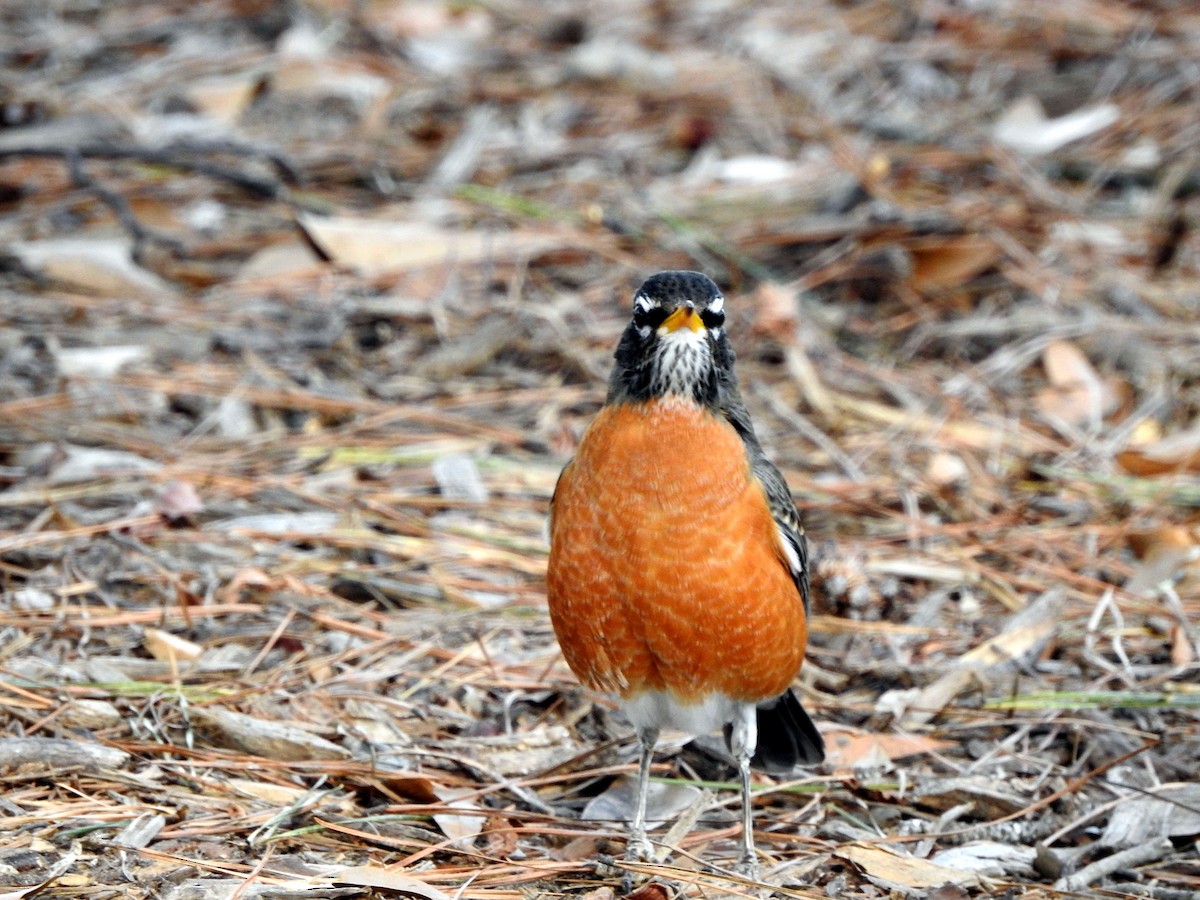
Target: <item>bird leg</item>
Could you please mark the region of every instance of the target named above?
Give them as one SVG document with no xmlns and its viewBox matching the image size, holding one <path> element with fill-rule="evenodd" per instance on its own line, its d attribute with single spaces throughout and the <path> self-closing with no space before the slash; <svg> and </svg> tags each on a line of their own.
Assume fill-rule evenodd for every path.
<svg viewBox="0 0 1200 900">
<path fill-rule="evenodd" d="M 740 779 L 743 821 L 742 849 L 736 868 L 739 873 L 754 880 L 758 880 L 758 867 L 753 836 L 750 763 L 757 744 L 757 711 L 753 704 L 745 704 L 733 723 L 730 746 L 738 766 Z"/>
<path fill-rule="evenodd" d="M 654 749 L 658 736 L 658 729 L 649 728 L 637 731 L 641 749 L 636 788 L 637 792 L 634 816 L 630 829 L 626 854 L 626 859 L 638 861 L 653 861 L 653 850 L 646 833 L 646 816 L 649 781 L 649 774 Z"/>
</svg>

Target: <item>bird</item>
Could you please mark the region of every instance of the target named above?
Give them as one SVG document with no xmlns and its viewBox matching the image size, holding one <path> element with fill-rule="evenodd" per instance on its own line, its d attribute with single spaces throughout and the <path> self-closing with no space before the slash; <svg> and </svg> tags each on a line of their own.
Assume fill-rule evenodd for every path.
<svg viewBox="0 0 1200 900">
<path fill-rule="evenodd" d="M 725 330 L 724 296 L 709 276 L 693 271 L 664 271 L 649 277 L 633 295 L 631 318 L 616 347 L 606 399 L 558 479 L 550 505 L 547 598 L 552 626 L 567 664 L 584 686 L 614 695 L 640 741 L 635 805 L 626 848 L 627 859 L 647 861 L 655 858 L 646 831 L 647 790 L 655 744 L 663 728 L 699 735 L 722 730 L 739 772 L 743 825 L 738 870 L 757 876 L 751 812 L 751 768 L 781 774 L 824 761 L 824 740 L 791 687 L 805 659 L 809 597 L 808 557 L 805 533 L 787 483 L 761 446 L 738 387 L 734 352 Z"/>
</svg>

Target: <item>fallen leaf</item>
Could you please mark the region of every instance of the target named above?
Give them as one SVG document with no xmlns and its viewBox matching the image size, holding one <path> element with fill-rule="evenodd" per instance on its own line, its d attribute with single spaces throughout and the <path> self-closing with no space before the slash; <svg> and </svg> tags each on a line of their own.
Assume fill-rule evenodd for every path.
<svg viewBox="0 0 1200 900">
<path fill-rule="evenodd" d="M 652 881 L 647 883 L 640 885 L 626 896 L 625 900 L 670 900 L 671 894 L 668 888 L 663 883 Z"/>
<path fill-rule="evenodd" d="M 1127 796 L 1115 807 L 1099 840 L 1101 846 L 1117 848 L 1131 847 L 1164 837 L 1193 837 L 1200 833 L 1200 784 L 1188 782 L 1160 785 L 1145 793 Z"/>
<path fill-rule="evenodd" d="M 422 881 L 389 869 L 368 865 L 362 865 L 344 869 L 330 876 L 333 884 L 347 884 L 387 891 L 430 900 L 450 900 L 450 895 Z"/>
<path fill-rule="evenodd" d="M 1115 459 L 1119 466 L 1131 474 L 1144 477 L 1177 472 L 1200 472 L 1200 428 L 1193 428 L 1166 437 L 1154 442 L 1131 448 L 1116 454 Z"/>
<path fill-rule="evenodd" d="M 474 459 L 467 455 L 455 453 L 438 456 L 431 465 L 433 475 L 442 496 L 458 500 L 464 500 L 474 503 L 485 503 L 488 498 L 488 491 Z"/>
<path fill-rule="evenodd" d="M 80 447 L 64 446 L 65 458 L 49 473 L 48 482 L 56 484 L 85 481 L 104 476 L 152 473 L 161 470 L 161 464 L 130 452 L 99 447 Z"/>
<path fill-rule="evenodd" d="M 1182 623 L 1176 622 L 1170 627 L 1170 655 L 1172 666 L 1181 667 L 1188 665 L 1196 659 L 1196 653 L 1187 630 Z"/>
<path fill-rule="evenodd" d="M 184 88 L 183 96 L 197 111 L 223 123 L 231 125 L 238 121 L 261 85 L 261 78 L 257 72 L 194 80 Z"/>
<path fill-rule="evenodd" d="M 1182 526 L 1165 526 L 1149 531 L 1131 533 L 1127 538 L 1130 548 L 1139 561 L 1125 585 L 1126 590 L 1133 594 L 1147 596 L 1154 594 L 1161 583 L 1175 580 L 1179 575 L 1181 569 L 1200 559 L 1200 549 L 1192 531 Z"/>
<path fill-rule="evenodd" d="M 172 296 L 174 292 L 167 282 L 133 262 L 132 255 L 133 243 L 129 239 L 114 237 L 78 237 L 29 242 L 11 242 L 7 247 L 23 264 L 50 279 L 100 296 L 154 299 Z"/>
<path fill-rule="evenodd" d="M 935 853 L 929 860 L 934 864 L 965 872 L 972 872 L 991 877 L 1018 876 L 1026 877 L 1033 874 L 1033 864 L 1038 852 L 1033 847 L 983 840 L 971 842 Z"/>
<path fill-rule="evenodd" d="M 211 740 L 221 745 L 271 759 L 285 761 L 344 759 L 350 754 L 343 748 L 295 725 L 262 719 L 216 707 L 193 707 L 190 714 L 193 724 Z"/>
<path fill-rule="evenodd" d="M 306 275 L 319 271 L 323 263 L 309 242 L 297 239 L 269 245 L 257 251 L 241 265 L 235 278 L 239 282 Z"/>
<path fill-rule="evenodd" d="M 80 728 L 95 731 L 120 725 L 124 720 L 124 715 L 112 704 L 104 700 L 85 698 L 76 698 L 69 703 L 57 720 L 69 728 Z"/>
<path fill-rule="evenodd" d="M 1039 391 L 1035 397 L 1035 404 L 1041 413 L 1052 420 L 1058 419 L 1074 425 L 1097 424 L 1117 409 L 1120 404 L 1122 383 L 1115 379 L 1105 379 L 1097 372 L 1083 352 L 1070 342 L 1057 340 L 1046 344 L 1042 360 L 1050 387 Z"/>
<path fill-rule="evenodd" d="M 459 799 L 467 795 L 477 795 L 474 791 L 441 788 L 435 786 L 435 790 L 442 805 L 455 809 L 474 812 L 471 814 L 462 814 L 446 812 L 435 812 L 432 816 L 439 828 L 446 837 L 452 840 L 459 849 L 470 846 L 483 829 L 486 817 L 482 814 L 482 808 L 477 801 Z"/>
<path fill-rule="evenodd" d="M 906 245 L 911 255 L 912 266 L 908 279 L 909 286 L 920 292 L 938 291 L 958 287 L 997 263 L 1001 256 L 1000 248 L 992 241 L 980 235 L 963 235 L 957 236 L 924 239 L 918 242 Z"/>
<path fill-rule="evenodd" d="M 1034 156 L 1050 153 L 1070 143 L 1090 136 L 1117 122 L 1120 116 L 1119 106 L 1109 103 L 1082 108 L 1057 118 L 1047 118 L 1039 100 L 1033 96 L 1026 95 L 1015 101 L 1002 115 L 993 127 L 993 139 L 1025 155 Z"/>
<path fill-rule="evenodd" d="M 307 789 L 294 787 L 265 781 L 256 781 L 248 779 L 230 779 L 226 785 L 244 795 L 258 799 L 279 806 L 290 806 L 308 793 Z"/>
<path fill-rule="evenodd" d="M 156 503 L 157 512 L 170 522 L 180 522 L 203 511 L 204 505 L 194 487 L 189 482 L 175 479 L 167 483 L 159 493 Z"/>
<path fill-rule="evenodd" d="M 683 810 L 687 809 L 701 792 L 699 787 L 680 783 L 651 781 L 648 788 L 646 817 L 648 827 L 654 827 L 675 819 Z M 585 807 L 581 818 L 592 821 L 629 821 L 633 818 L 636 801 L 636 781 L 631 777 L 624 777 L 616 781 L 604 792 L 591 799 Z"/>
<path fill-rule="evenodd" d="M 142 813 L 131 821 L 119 832 L 111 838 L 112 843 L 117 846 L 139 849 L 148 846 L 158 835 L 166 825 L 166 817 L 156 813 Z"/>
<path fill-rule="evenodd" d="M 937 865 L 922 859 L 900 854 L 880 846 L 852 844 L 837 851 L 833 854 L 858 866 L 873 883 L 890 890 L 928 889 L 946 884 L 973 884 L 978 881 L 975 874 Z"/>
<path fill-rule="evenodd" d="M 828 763 L 837 767 L 860 768 L 888 767 L 893 761 L 920 754 L 939 751 L 953 746 L 952 742 L 916 735 L 871 733 L 855 734 L 844 731 L 833 731 L 826 734 Z"/>
<path fill-rule="evenodd" d="M 156 659 L 167 662 L 193 661 L 199 658 L 203 652 L 203 648 L 199 645 L 180 637 L 158 629 L 146 629 L 143 641 L 144 648 Z"/>
<path fill-rule="evenodd" d="M 1061 388 L 1074 387 L 1078 385 L 1099 381 L 1099 376 L 1084 353 L 1073 344 L 1062 340 L 1049 341 L 1043 351 L 1042 360 L 1049 383 L 1054 387 Z"/>
<path fill-rule="evenodd" d="M 348 217 L 324 217 L 306 213 L 299 216 L 298 222 L 313 242 L 328 259 L 357 272 L 370 275 L 440 264 L 467 266 L 491 260 L 507 260 L 531 257 L 565 246 L 565 239 L 549 232 L 531 230 L 493 231 L 444 228 L 426 222 Z"/>
</svg>

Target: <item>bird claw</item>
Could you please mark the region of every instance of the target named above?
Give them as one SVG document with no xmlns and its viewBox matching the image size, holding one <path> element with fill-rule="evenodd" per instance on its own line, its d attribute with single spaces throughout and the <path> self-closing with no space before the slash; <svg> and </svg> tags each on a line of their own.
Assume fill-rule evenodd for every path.
<svg viewBox="0 0 1200 900">
<path fill-rule="evenodd" d="M 732 867 L 732 870 L 737 874 L 749 880 L 758 882 L 760 879 L 760 872 L 757 857 L 742 855 Z"/>
<path fill-rule="evenodd" d="M 641 837 L 630 836 L 627 842 L 625 857 L 626 861 L 633 862 L 656 862 L 656 856 L 653 847 L 648 839 Z"/>
</svg>

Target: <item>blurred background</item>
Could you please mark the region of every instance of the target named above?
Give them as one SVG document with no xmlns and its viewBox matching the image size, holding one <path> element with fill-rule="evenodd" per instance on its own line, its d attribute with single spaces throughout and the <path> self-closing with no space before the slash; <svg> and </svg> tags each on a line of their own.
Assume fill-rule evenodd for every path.
<svg viewBox="0 0 1200 900">
<path fill-rule="evenodd" d="M 602 401 L 610 359 L 637 284 L 661 268 L 701 269 L 723 287 L 744 390 L 761 439 L 790 482 L 813 544 L 814 622 L 802 687 L 832 749 L 829 767 L 785 789 L 763 780 L 758 821 L 772 878 L 800 896 L 995 896 L 981 875 L 1025 898 L 1109 888 L 1122 896 L 1193 897 L 1197 884 L 1200 604 L 1196 510 L 1200 502 L 1200 243 L 1195 232 L 1200 174 L 1200 9 L 1190 2 L 964 0 L 337 2 L 0 2 L 0 776 L 5 776 L 3 878 L 182 898 L 227 896 L 251 874 L 278 894 L 351 864 L 342 888 L 474 895 L 611 892 L 596 855 L 620 851 L 634 741 L 606 700 L 581 691 L 558 655 L 544 610 L 544 517 L 557 474 Z M 675 741 L 660 756 L 656 816 L 699 820 L 671 861 L 727 861 L 736 851 L 736 795 L 707 790 L 731 778 L 719 741 Z M 699 870 L 671 873 L 685 894 L 715 889 Z"/>
</svg>

